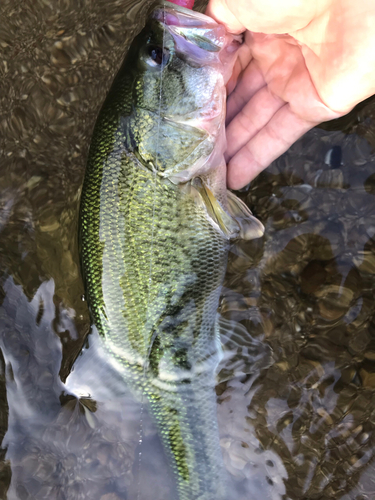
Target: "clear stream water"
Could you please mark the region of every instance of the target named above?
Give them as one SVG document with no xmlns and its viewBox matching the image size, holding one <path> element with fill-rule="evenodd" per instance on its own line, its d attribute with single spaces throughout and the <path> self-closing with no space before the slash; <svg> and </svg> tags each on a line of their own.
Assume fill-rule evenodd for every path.
<svg viewBox="0 0 375 500">
<path fill-rule="evenodd" d="M 111 388 L 107 376 L 95 359 L 84 357 L 69 379 L 80 400 L 68 393 L 64 384 L 89 332 L 90 323 L 80 275 L 77 245 L 77 221 L 79 197 L 90 138 L 97 113 L 132 38 L 140 27 L 150 2 L 67 0 L 2 0 L 0 7 L 0 425 L 0 500 L 103 500 L 173 500 L 173 484 L 157 434 L 145 411 L 142 415 L 143 443 L 138 438 L 140 408 L 114 381 Z M 375 409 L 375 121 L 375 100 L 369 99 L 346 117 L 309 132 L 240 194 L 267 228 L 263 239 L 234 246 L 231 252 L 221 306 L 223 316 L 243 324 L 253 338 L 249 355 L 250 374 L 218 384 L 218 415 L 224 462 L 233 480 L 233 500 L 298 500 L 303 499 L 362 500 L 375 498 L 374 443 Z"/>
</svg>

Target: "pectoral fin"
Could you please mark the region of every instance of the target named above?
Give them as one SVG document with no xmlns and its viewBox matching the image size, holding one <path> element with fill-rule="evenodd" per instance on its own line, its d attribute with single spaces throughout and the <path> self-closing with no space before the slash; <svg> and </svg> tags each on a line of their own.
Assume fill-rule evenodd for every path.
<svg viewBox="0 0 375 500">
<path fill-rule="evenodd" d="M 228 190 L 227 192 L 228 202 L 228 210 L 230 214 L 237 222 L 240 228 L 239 237 L 243 239 L 248 240 L 259 238 L 264 235 L 264 226 L 259 220 L 254 217 L 248 207 L 238 197 Z"/>
<path fill-rule="evenodd" d="M 237 237 L 240 232 L 240 226 L 236 220 L 226 213 L 210 189 L 202 182 L 200 178 L 195 178 L 192 183 L 193 187 L 198 191 L 207 210 L 208 214 L 212 219 L 220 228 L 223 233 L 230 239 Z"/>
<path fill-rule="evenodd" d="M 228 239 L 241 238 L 247 240 L 258 238 L 262 236 L 264 232 L 264 227 L 251 213 L 247 206 L 236 196 L 228 190 L 227 192 L 228 206 L 228 211 L 224 210 L 220 203 L 210 189 L 201 179 L 197 177 L 192 180 L 190 187 L 196 194 L 199 198 L 199 203 L 203 204 L 207 212 L 208 216 L 218 225 L 220 229 Z"/>
</svg>

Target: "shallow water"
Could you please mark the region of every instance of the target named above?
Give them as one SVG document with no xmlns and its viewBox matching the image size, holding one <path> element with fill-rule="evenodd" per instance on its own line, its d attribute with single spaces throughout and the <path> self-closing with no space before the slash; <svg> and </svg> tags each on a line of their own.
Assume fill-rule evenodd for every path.
<svg viewBox="0 0 375 500">
<path fill-rule="evenodd" d="M 173 484 L 157 434 L 145 411 L 100 366 L 92 353 L 93 339 L 68 380 L 68 388 L 64 384 L 91 328 L 80 275 L 76 236 L 79 198 L 89 143 L 96 115 L 131 39 L 137 31 L 150 2 L 29 0 L 22 2 L 3 1 L 0 8 L 0 139 L 1 149 L 0 190 L 0 268 L 1 272 L 0 357 L 0 499 L 69 499 L 112 500 L 137 498 L 158 500 L 173 498 Z M 375 388 L 375 324 L 374 320 L 375 242 L 375 154 L 375 101 L 370 99 L 347 117 L 311 131 L 240 194 L 267 228 L 264 239 L 237 245 L 232 249 L 221 306 L 223 316 L 243 324 L 253 337 L 247 374 L 217 385 L 219 426 L 225 465 L 232 478 L 233 498 L 362 500 L 375 498 L 374 464 Z M 141 446 L 137 440 L 141 415 L 144 439 Z M 80 402 L 67 390 L 80 394 Z"/>
</svg>

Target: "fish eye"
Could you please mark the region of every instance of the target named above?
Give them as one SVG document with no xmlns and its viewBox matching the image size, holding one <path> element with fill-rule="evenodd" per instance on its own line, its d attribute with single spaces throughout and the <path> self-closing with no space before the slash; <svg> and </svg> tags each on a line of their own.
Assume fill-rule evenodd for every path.
<svg viewBox="0 0 375 500">
<path fill-rule="evenodd" d="M 164 67 L 168 62 L 170 58 L 170 51 L 166 48 L 159 47 L 155 46 L 150 46 L 148 51 L 150 59 L 151 64 L 154 66 L 160 66 Z"/>
</svg>

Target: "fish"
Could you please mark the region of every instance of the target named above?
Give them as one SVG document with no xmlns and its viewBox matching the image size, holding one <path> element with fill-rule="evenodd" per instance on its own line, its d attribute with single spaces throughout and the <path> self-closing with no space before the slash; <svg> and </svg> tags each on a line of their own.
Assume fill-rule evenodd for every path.
<svg viewBox="0 0 375 500">
<path fill-rule="evenodd" d="M 226 188 L 225 139 L 226 87 L 239 41 L 208 16 L 162 1 L 152 6 L 143 29 L 134 39 L 101 109 L 93 133 L 82 190 L 80 212 L 80 254 L 86 295 L 93 322 L 100 334 L 104 348 L 121 372 L 124 382 L 145 400 L 155 422 L 175 478 L 178 500 L 217 500 L 227 497 L 216 412 L 215 381 L 217 368 L 222 355 L 218 309 L 231 241 L 237 238 L 251 239 L 262 236 L 264 228 L 243 202 Z"/>
</svg>

